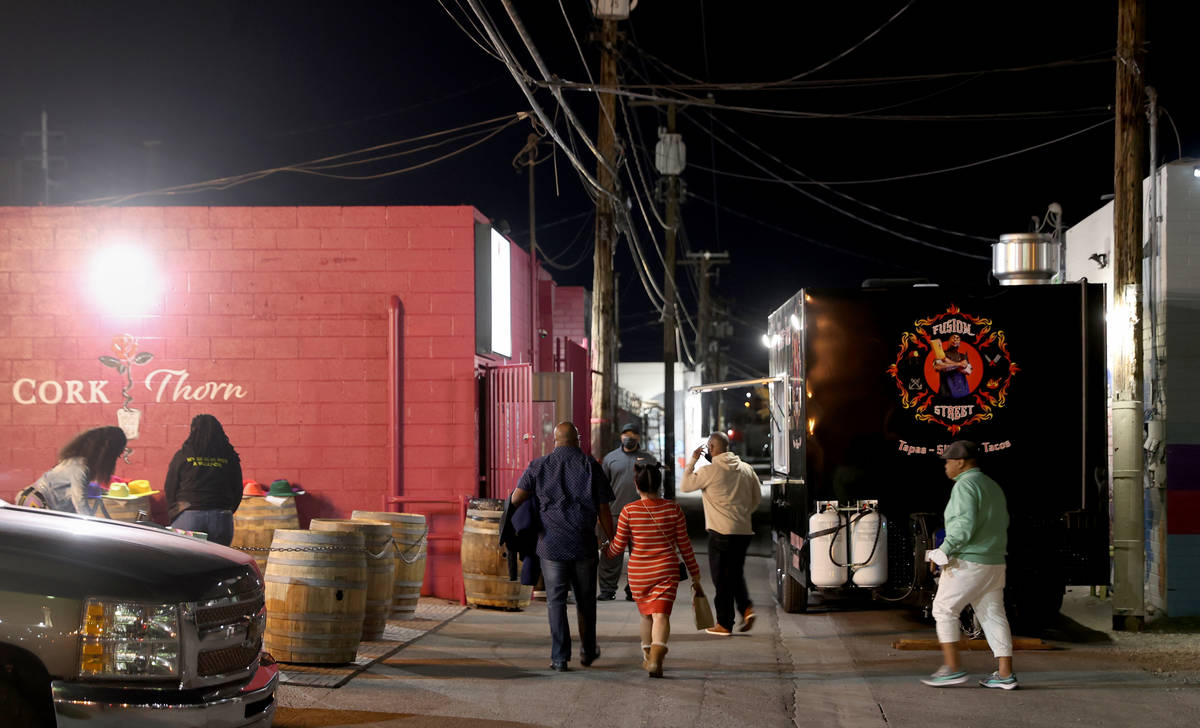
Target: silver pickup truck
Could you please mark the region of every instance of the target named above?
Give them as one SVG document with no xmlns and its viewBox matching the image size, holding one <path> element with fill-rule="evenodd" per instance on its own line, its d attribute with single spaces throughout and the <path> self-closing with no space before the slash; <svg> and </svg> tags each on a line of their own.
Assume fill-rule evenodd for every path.
<svg viewBox="0 0 1200 728">
<path fill-rule="evenodd" d="M 263 584 L 253 559 L 237 551 L 158 528 L 14 506 L 0 501 L 0 721 L 6 728 L 152 726 L 187 728 L 267 728 L 274 718 L 278 668 L 261 648 L 265 617 Z"/>
</svg>

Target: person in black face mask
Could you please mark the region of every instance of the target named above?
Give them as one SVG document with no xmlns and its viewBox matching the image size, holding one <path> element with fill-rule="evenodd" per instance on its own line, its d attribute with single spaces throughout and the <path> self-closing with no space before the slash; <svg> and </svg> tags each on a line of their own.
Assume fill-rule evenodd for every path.
<svg viewBox="0 0 1200 728">
<path fill-rule="evenodd" d="M 657 460 L 641 448 L 641 427 L 636 421 L 622 425 L 620 447 L 610 452 L 603 458 L 602 467 L 609 479 L 616 497 L 611 506 L 614 521 L 618 518 L 623 507 L 638 500 L 639 496 L 634 480 L 634 467 L 636 463 L 657 464 Z M 601 555 L 598 572 L 598 600 L 614 600 L 625 562 L 624 551 L 613 559 Z M 633 600 L 626 578 L 625 593 L 627 602 Z"/>
</svg>

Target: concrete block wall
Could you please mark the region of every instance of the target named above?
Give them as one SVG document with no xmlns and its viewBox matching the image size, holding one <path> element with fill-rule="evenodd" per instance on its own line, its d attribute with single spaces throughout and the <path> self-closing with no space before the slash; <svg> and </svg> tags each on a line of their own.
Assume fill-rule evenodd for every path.
<svg viewBox="0 0 1200 728">
<path fill-rule="evenodd" d="M 298 500 L 302 518 L 348 516 L 353 509 L 388 510 L 388 300 L 398 294 L 404 307 L 403 493 L 437 498 L 477 493 L 479 444 L 474 347 L 473 223 L 486 220 L 471 207 L 273 207 L 79 208 L 0 208 L 0 496 L 9 499 L 54 463 L 56 450 L 81 429 L 117 423 L 122 377 L 97 359 L 113 354 L 113 337 L 129 333 L 153 360 L 132 368 L 131 406 L 142 411 L 141 432 L 129 464 L 119 464 L 118 475 L 146 478 L 160 488 L 170 457 L 186 437 L 191 416 L 207 411 L 221 419 L 242 458 L 245 475 L 265 482 L 282 477 L 304 485 L 311 494 Z M 94 255 L 121 244 L 147 253 L 154 269 L 150 281 L 136 281 L 119 271 L 95 288 L 88 278 Z M 459 582 L 457 544 L 435 543 L 426 588 L 433 593 L 455 597 Z M 124 289 L 160 282 L 162 290 L 131 315 L 106 310 Z M 432 516 L 432 531 L 455 531 L 461 524 L 456 514 Z M 237 387 L 241 396 L 195 386 L 209 382 Z M 146 376 L 160 370 L 187 372 L 186 383 L 160 372 L 147 388 Z M 86 383 L 72 396 L 69 381 L 102 383 L 93 398 Z M 514 352 L 528 351 L 527 311 L 523 344 L 514 340 Z"/>
</svg>

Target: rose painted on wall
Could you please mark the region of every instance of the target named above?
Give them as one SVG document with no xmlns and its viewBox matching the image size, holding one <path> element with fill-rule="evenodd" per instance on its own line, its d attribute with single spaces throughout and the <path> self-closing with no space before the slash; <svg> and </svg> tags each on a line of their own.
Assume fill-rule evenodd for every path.
<svg viewBox="0 0 1200 728">
<path fill-rule="evenodd" d="M 99 357 L 99 362 L 108 367 L 116 369 L 119 374 L 125 375 L 126 381 L 122 388 L 122 395 L 124 399 L 123 409 L 128 410 L 132 397 L 129 393 L 133 383 L 131 370 L 133 366 L 146 364 L 153 359 L 153 354 L 149 352 L 138 352 L 137 338 L 128 334 L 124 334 L 113 337 L 111 348 L 116 357 L 104 355 Z"/>
</svg>

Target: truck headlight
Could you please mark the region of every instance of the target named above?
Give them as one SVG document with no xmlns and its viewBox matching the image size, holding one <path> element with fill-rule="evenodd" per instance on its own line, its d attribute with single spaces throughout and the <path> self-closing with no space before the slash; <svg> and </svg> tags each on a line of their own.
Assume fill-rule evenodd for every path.
<svg viewBox="0 0 1200 728">
<path fill-rule="evenodd" d="M 122 678 L 148 678 L 175 677 L 179 675 L 180 643 L 178 625 L 178 605 L 95 599 L 87 599 L 81 629 L 79 672 L 81 677 Z"/>
</svg>

